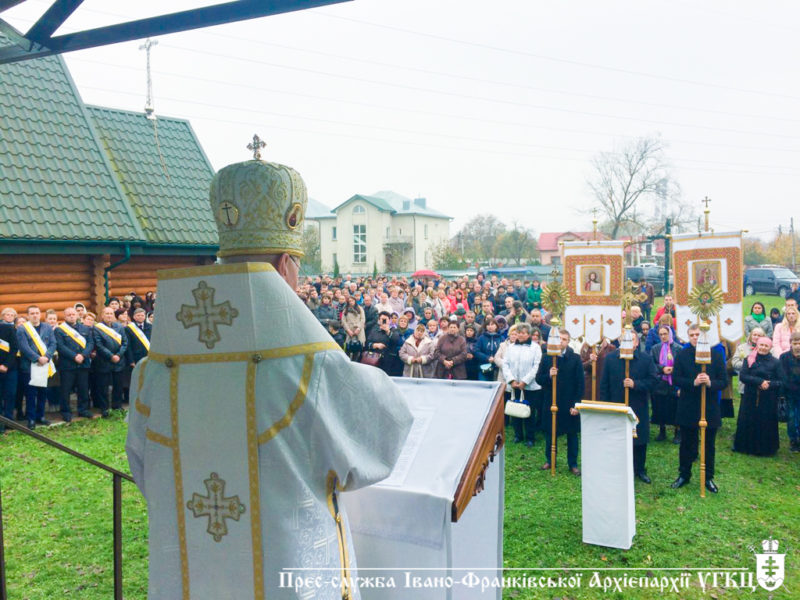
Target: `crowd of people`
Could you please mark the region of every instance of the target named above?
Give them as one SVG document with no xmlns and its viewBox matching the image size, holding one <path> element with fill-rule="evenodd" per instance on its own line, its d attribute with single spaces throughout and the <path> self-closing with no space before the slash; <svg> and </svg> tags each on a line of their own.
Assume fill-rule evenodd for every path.
<svg viewBox="0 0 800 600">
<path fill-rule="evenodd" d="M 541 282 L 487 278 L 480 273 L 473 279 L 466 277 L 453 281 L 379 277 L 308 278 L 297 287 L 299 296 L 353 360 L 373 365 L 394 376 L 505 382 L 507 401 L 520 401 L 530 406 L 531 418 L 511 418 L 515 441 L 532 447 L 539 432 L 546 438 L 544 470 L 550 468 L 551 431 L 549 402 L 553 381 L 557 381 L 557 435 L 567 435 L 567 467 L 578 476 L 579 419 L 573 406 L 583 398 L 622 402 L 625 388 L 639 420 L 638 435 L 634 442 L 634 472 L 643 482 L 650 483 L 645 464 L 651 423 L 659 428 L 655 441 L 666 441 L 669 428 L 674 428 L 672 442 L 679 445 L 679 475 L 672 485 L 677 488 L 689 482 L 699 443 L 700 387 L 705 386 L 708 394 L 706 448 L 707 488 L 714 493 L 715 439 L 723 418 L 734 418 L 732 378 L 738 374 L 741 397 L 733 451 L 761 456 L 775 455 L 779 444 L 779 420 L 785 420 L 791 451 L 800 451 L 800 324 L 798 317 L 796 287 L 786 298 L 784 309 L 768 314 L 762 302 L 755 302 L 745 320 L 746 340 L 739 344 L 724 341 L 712 348 L 712 361 L 704 373 L 694 359 L 700 330 L 690 326 L 687 340 L 677 339 L 674 298 L 668 294 L 656 310 L 651 285 L 639 281 L 640 303 L 630 309 L 636 349 L 626 378 L 616 341 L 604 339 L 596 348 L 560 329 L 561 358 L 556 369 L 546 351 L 551 318 L 542 305 Z"/>
<path fill-rule="evenodd" d="M 72 421 L 74 404 L 78 416 L 91 419 L 98 412 L 103 417 L 109 417 L 111 410 L 122 409 L 127 400 L 131 373 L 135 364 L 148 354 L 156 293 L 148 292 L 144 298 L 132 294 L 121 299 L 111 297 L 99 317 L 80 303 L 66 307 L 61 322 L 56 311 L 50 308 L 43 313 L 37 305 L 30 305 L 24 315 L 9 307 L 0 310 L 0 410 L 6 418 L 25 422 L 30 429 L 51 423 L 45 418 L 47 404 L 67 422 Z M 37 379 L 33 373 L 38 369 L 47 369 L 47 375 Z M 0 432 L 5 431 L 5 425 L 0 423 Z M 71 402 L 74 393 L 76 402 Z"/>
<path fill-rule="evenodd" d="M 594 347 L 560 329 L 561 357 L 555 368 L 545 350 L 550 332 L 550 315 L 543 309 L 541 282 L 487 278 L 481 272 L 473 280 L 465 276 L 455 281 L 378 277 L 308 278 L 297 286 L 298 295 L 352 360 L 372 365 L 392 376 L 505 382 L 507 401 L 521 402 L 531 407 L 529 419 L 510 418 L 515 441 L 533 447 L 538 432 L 545 438 L 545 469 L 549 469 L 551 434 L 549 400 L 554 380 L 557 388 L 557 435 L 567 435 L 567 467 L 578 476 L 578 417 L 573 405 L 585 398 L 621 403 L 625 388 L 639 420 L 639 434 L 634 443 L 634 472 L 647 484 L 646 453 L 651 423 L 659 428 L 655 441 L 667 440 L 668 428 L 673 428 L 672 442 L 680 445 L 678 488 L 689 481 L 698 446 L 699 387 L 708 389 L 706 455 L 709 489 L 714 490 L 714 440 L 722 418 L 733 417 L 732 375 L 738 375 L 739 409 L 733 451 L 762 456 L 775 455 L 779 446 L 779 421 L 786 421 L 791 451 L 800 451 L 800 329 L 796 288 L 787 296 L 784 308 L 768 314 L 762 302 L 754 302 L 744 321 L 746 339 L 740 344 L 723 342 L 714 347 L 708 373 L 701 373 L 693 358 L 699 331 L 692 327 L 686 340 L 677 339 L 674 299 L 668 294 L 653 316 L 652 286 L 640 281 L 640 304 L 630 308 L 636 347 L 625 378 L 617 341 L 605 339 Z M 70 422 L 75 405 L 79 417 L 104 416 L 127 403 L 131 370 L 149 352 L 155 293 L 110 299 L 99 318 L 79 303 L 64 310 L 61 323 L 55 310 L 42 311 L 31 305 L 23 315 L 8 307 L 0 312 L 0 409 L 4 416 L 25 422 L 31 428 L 45 423 L 46 404 Z M 56 367 L 44 386 L 34 384 L 30 369 Z"/>
</svg>

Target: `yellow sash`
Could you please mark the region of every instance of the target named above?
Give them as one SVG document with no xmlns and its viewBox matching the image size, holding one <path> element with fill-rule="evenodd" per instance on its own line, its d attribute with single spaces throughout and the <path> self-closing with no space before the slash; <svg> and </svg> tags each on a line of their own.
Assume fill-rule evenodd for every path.
<svg viewBox="0 0 800 600">
<path fill-rule="evenodd" d="M 129 323 L 126 328 L 130 329 L 149 353 L 150 347 L 150 343 L 142 330 L 137 326 L 133 323 Z"/>
<path fill-rule="evenodd" d="M 66 323 L 66 322 L 62 322 L 58 327 L 65 333 L 74 341 L 79 345 L 81 349 L 85 349 L 86 345 L 86 339 L 78 332 Z"/>
<path fill-rule="evenodd" d="M 2 350 L 7 353 L 10 352 L 10 345 L 7 341 L 0 339 L 0 350 Z"/>
<path fill-rule="evenodd" d="M 26 321 L 23 326 L 42 357 L 46 357 L 46 348 L 41 338 L 36 330 L 30 322 Z M 48 363 L 48 374 L 51 378 L 55 374 L 56 370 L 51 358 Z"/>
<path fill-rule="evenodd" d="M 96 323 L 94 326 L 113 340 L 120 345 L 122 344 L 122 340 L 121 335 L 111 328 L 103 323 Z"/>
</svg>

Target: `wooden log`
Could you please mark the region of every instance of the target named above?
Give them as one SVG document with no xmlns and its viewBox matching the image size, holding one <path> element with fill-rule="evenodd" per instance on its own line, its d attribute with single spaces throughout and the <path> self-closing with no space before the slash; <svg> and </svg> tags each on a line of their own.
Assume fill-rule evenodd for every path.
<svg viewBox="0 0 800 600">
<path fill-rule="evenodd" d="M 31 304 L 36 304 L 42 312 L 44 312 L 49 309 L 53 309 L 57 311 L 60 319 L 63 318 L 63 309 L 69 306 L 73 306 L 75 303 L 80 302 L 87 306 L 88 299 L 72 298 L 74 299 L 67 299 L 63 301 L 53 302 L 23 303 L 12 304 L 8 303 L 3 303 L 0 299 L 0 306 L 4 307 L 10 306 L 16 310 L 18 314 L 25 315 L 28 307 Z"/>
<path fill-rule="evenodd" d="M 7 262 L 14 265 L 60 264 L 71 264 L 84 261 L 84 255 L 56 254 L 17 254 L 15 255 L 4 255 L 6 258 L 1 262 Z"/>
<path fill-rule="evenodd" d="M 29 273 L 25 274 L 21 273 L 11 274 L 6 273 L 3 267 L 0 265 L 0 272 L 3 276 L 2 283 L 11 283 L 22 286 L 31 283 L 44 282 L 49 274 L 37 273 Z M 53 278 L 64 282 L 73 281 L 77 282 L 79 281 L 84 283 L 84 285 L 88 285 L 91 279 L 91 274 L 88 272 L 68 272 L 58 273 L 56 278 L 55 273 Z"/>
<path fill-rule="evenodd" d="M 39 283 L 26 282 L 26 283 L 13 282 L 7 283 L 5 279 L 0 285 L 0 295 L 5 294 L 17 294 L 23 291 L 27 293 L 57 292 L 87 292 L 89 284 L 88 279 L 71 281 L 42 281 L 40 278 Z"/>
<path fill-rule="evenodd" d="M 24 265 L 26 264 L 14 264 L 16 263 L 6 264 L 0 263 L 0 269 L 4 274 L 53 273 L 57 273 L 64 272 L 89 274 L 89 268 L 83 263 L 77 262 L 73 264 L 49 263 L 43 263 Z"/>
<path fill-rule="evenodd" d="M 104 270 L 110 263 L 110 259 L 109 255 L 97 255 L 90 258 L 92 269 L 92 274 L 90 284 L 91 310 L 96 313 L 103 307 L 105 298 L 104 295 Z"/>
<path fill-rule="evenodd" d="M 70 303 L 71 298 L 78 297 L 86 297 L 85 293 L 72 292 L 45 292 L 5 294 L 0 295 L 0 303 L 15 305 L 19 304 L 26 306 L 31 304 L 52 303 L 58 303 L 63 306 L 65 306 Z"/>
</svg>

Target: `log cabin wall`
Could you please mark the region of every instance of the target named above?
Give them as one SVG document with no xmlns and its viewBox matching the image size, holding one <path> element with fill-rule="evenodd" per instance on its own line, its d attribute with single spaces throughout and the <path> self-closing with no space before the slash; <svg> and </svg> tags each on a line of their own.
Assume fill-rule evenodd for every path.
<svg viewBox="0 0 800 600">
<path fill-rule="evenodd" d="M 163 269 L 184 268 L 213 263 L 214 258 L 207 256 L 134 256 L 127 262 L 109 272 L 109 289 L 110 295 L 121 299 L 132 291 L 143 298 L 147 291 L 156 291 L 156 272 Z M 122 256 L 110 256 L 111 263 L 121 260 Z"/>
<path fill-rule="evenodd" d="M 18 313 L 25 313 L 28 305 L 37 304 L 43 312 L 51 308 L 59 311 L 60 318 L 65 307 L 82 301 L 88 308 L 93 305 L 91 294 L 92 280 L 92 265 L 89 255 L 62 255 L 0 254 L 0 307 L 12 306 Z"/>
<path fill-rule="evenodd" d="M 103 305 L 105 297 L 104 280 L 104 269 L 123 257 L 103 255 L 31 254 L 0 254 L 0 308 L 10 306 L 23 315 L 30 304 L 37 304 L 43 312 L 51 308 L 58 311 L 59 319 L 63 318 L 63 309 L 81 301 L 89 310 L 97 313 Z M 109 272 L 109 286 L 110 296 L 122 297 L 133 291 L 143 297 L 147 291 L 156 290 L 156 271 L 162 269 L 188 267 L 212 263 L 215 258 L 208 256 L 133 256 L 130 260 Z"/>
</svg>

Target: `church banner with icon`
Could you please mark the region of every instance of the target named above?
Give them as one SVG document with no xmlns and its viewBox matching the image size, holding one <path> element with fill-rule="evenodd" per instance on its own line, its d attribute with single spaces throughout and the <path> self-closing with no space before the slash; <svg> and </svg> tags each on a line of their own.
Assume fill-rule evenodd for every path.
<svg viewBox="0 0 800 600">
<path fill-rule="evenodd" d="M 577 241 L 564 243 L 562 250 L 564 265 L 564 283 L 570 294 L 570 304 L 565 312 L 564 325 L 573 338 L 581 338 L 591 345 L 599 344 L 603 338 L 618 339 L 622 332 L 622 319 L 621 308 L 624 279 L 624 241 Z"/>
<path fill-rule="evenodd" d="M 709 341 L 712 347 L 722 339 L 738 343 L 743 334 L 742 298 L 743 294 L 742 232 L 718 233 L 705 232 L 701 233 L 672 235 L 672 257 L 674 273 L 674 292 L 676 308 L 677 332 L 679 338 L 686 341 L 688 325 L 698 322 L 698 309 L 707 304 L 719 305 L 719 313 L 708 318 L 710 329 L 708 333 Z"/>
</svg>

